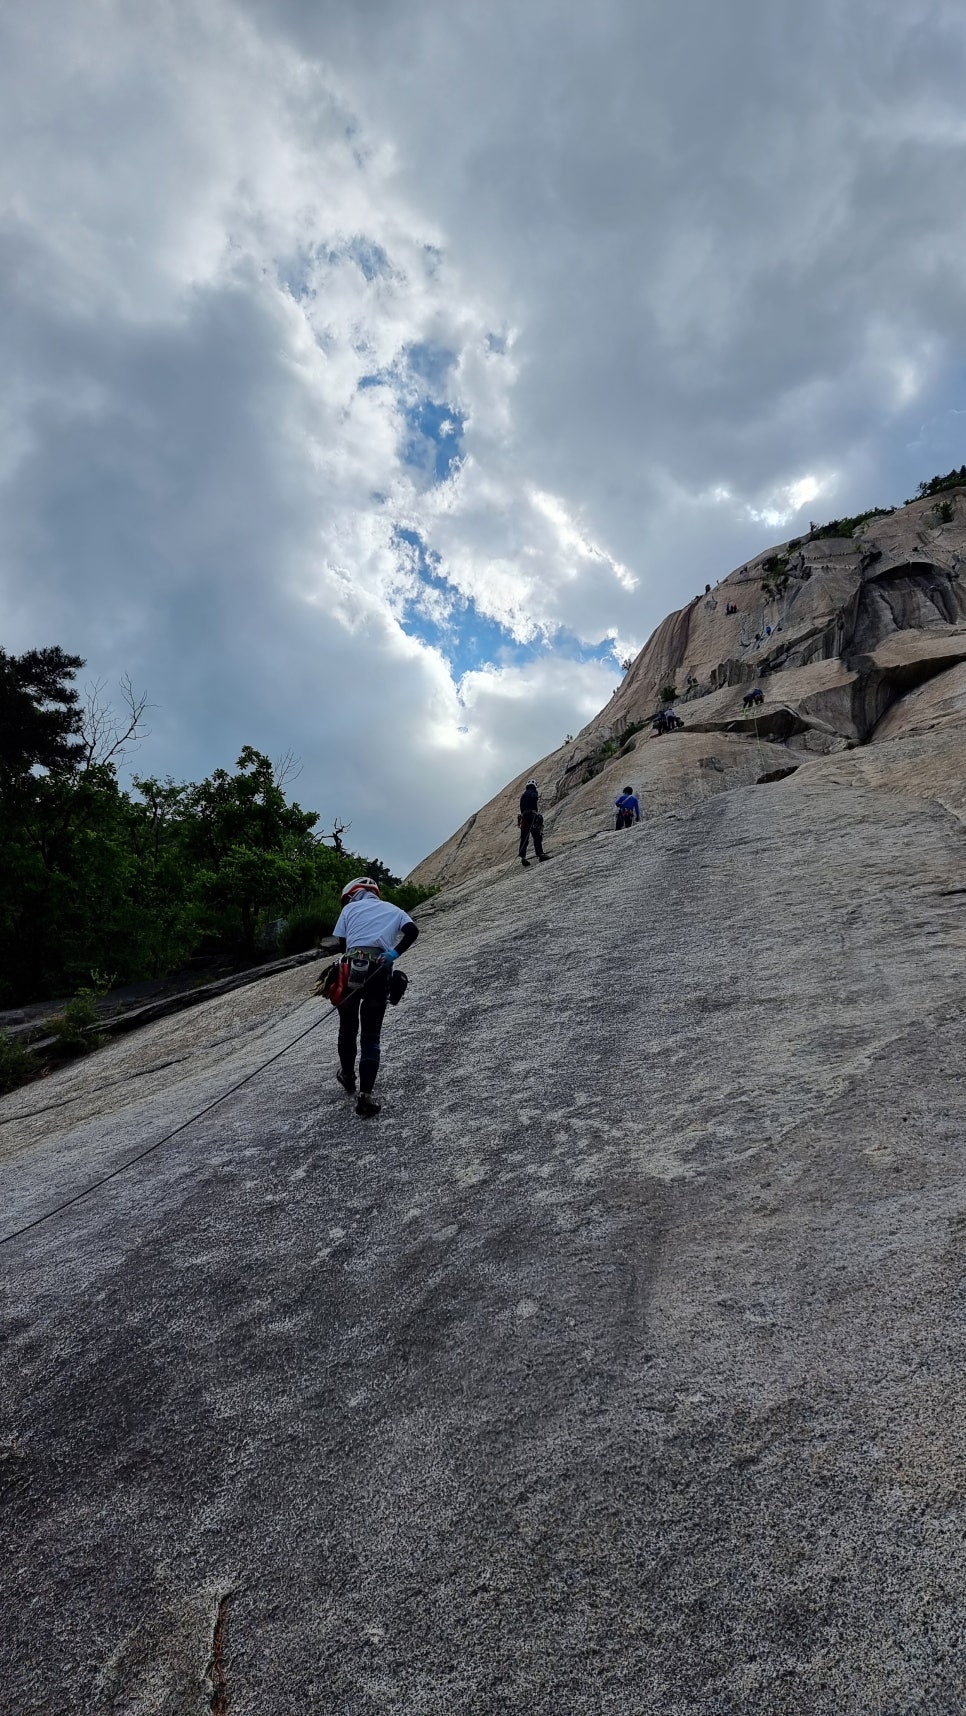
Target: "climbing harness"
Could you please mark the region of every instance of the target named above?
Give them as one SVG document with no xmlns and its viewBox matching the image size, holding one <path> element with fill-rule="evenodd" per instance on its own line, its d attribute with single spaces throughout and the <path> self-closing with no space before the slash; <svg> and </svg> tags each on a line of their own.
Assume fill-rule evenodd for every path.
<svg viewBox="0 0 966 1716">
<path fill-rule="evenodd" d="M 373 946 L 353 947 L 324 970 L 313 989 L 313 995 L 326 999 L 336 1008 L 361 989 L 381 969 L 386 969 L 382 948 Z"/>
</svg>

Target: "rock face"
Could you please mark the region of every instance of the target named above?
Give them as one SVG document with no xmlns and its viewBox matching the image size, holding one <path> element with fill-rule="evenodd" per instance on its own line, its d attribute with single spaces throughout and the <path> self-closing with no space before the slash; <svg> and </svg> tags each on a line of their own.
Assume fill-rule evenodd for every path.
<svg viewBox="0 0 966 1716">
<path fill-rule="evenodd" d="M 858 655 L 829 605 L 835 652 L 802 620 L 817 653 L 781 667 L 795 729 L 758 739 L 741 712 L 740 679 L 689 700 L 685 732 L 643 744 L 653 781 L 644 832 L 601 830 L 598 776 L 571 787 L 555 863 L 526 873 L 505 863 L 451 885 L 422 909 L 407 1001 L 386 1020 L 381 1116 L 360 1121 L 335 1082 L 335 1015 L 310 995 L 315 968 L 291 968 L 154 1023 L 0 1103 L 0 1538 L 0 1708 L 14 1716 L 288 1716 L 292 1710 L 402 1716 L 863 1716 L 872 1711 L 960 1716 L 966 1445 L 961 1356 L 966 1338 L 966 1092 L 966 788 L 961 719 L 966 673 L 955 616 L 909 625 L 921 587 L 903 572 L 892 632 L 866 628 Z M 831 572 L 857 615 L 883 612 L 844 551 Z"/>
<path fill-rule="evenodd" d="M 785 543 L 740 568 L 659 625 L 606 708 L 575 739 L 513 781 L 412 872 L 413 881 L 447 885 L 513 858 L 517 804 L 524 781 L 532 775 L 540 785 L 548 835 L 555 847 L 607 825 L 613 800 L 626 783 L 634 785 L 649 816 L 692 806 L 709 796 L 858 745 L 875 744 L 959 721 L 959 664 L 966 662 L 966 486 L 870 520 L 846 537 L 815 535 Z M 651 721 L 671 690 L 685 730 L 659 737 Z M 765 694 L 761 706 L 746 709 L 742 698 L 755 685 Z"/>
<path fill-rule="evenodd" d="M 0 1104 L 0 1192 L 5 1234 L 118 1168 L 254 1072 L 233 1096 L 94 1193 L 0 1250 L 4 1300 L 0 1685 L 10 1712 L 288 1716 L 291 1709 L 491 1716 L 926 1711 L 952 1716 L 962 1708 L 960 1622 L 966 1419 L 961 1409 L 966 1213 L 962 1047 L 966 942 L 966 802 L 939 804 L 920 774 L 931 754 L 913 734 L 653 819 L 645 839 L 609 833 L 575 844 L 544 870 L 495 876 L 444 892 L 423 912 L 407 1002 L 387 1021 L 382 1116 L 362 1123 L 334 1082 L 334 1019 L 307 997 L 314 969 L 293 970 L 148 1027 Z"/>
</svg>

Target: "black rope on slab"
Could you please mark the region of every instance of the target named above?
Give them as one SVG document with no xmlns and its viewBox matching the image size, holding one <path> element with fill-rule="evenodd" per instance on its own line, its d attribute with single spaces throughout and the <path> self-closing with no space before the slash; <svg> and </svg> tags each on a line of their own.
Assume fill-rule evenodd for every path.
<svg viewBox="0 0 966 1716">
<path fill-rule="evenodd" d="M 282 1048 L 199 1111 L 131 1158 L 81 1191 L 72 1195 L 50 1210 L 11 1232 L 0 1237 L 0 1247 L 33 1230 L 90 1195 L 143 1160 L 155 1151 L 192 1125 L 262 1072 L 322 1024 L 328 1015 L 323 1015 Z M 351 993 L 358 994 L 382 968 L 381 964 Z M 337 1017 L 340 1003 L 336 1003 L 332 1010 Z"/>
<path fill-rule="evenodd" d="M 287 1052 L 322 1023 L 324 1019 L 318 1019 L 297 1037 L 202 1109 L 146 1148 L 81 1191 L 68 1198 L 47 1212 L 0 1238 L 1 1246 L 29 1232 L 93 1193 L 144 1159 L 212 1110 Z"/>
</svg>

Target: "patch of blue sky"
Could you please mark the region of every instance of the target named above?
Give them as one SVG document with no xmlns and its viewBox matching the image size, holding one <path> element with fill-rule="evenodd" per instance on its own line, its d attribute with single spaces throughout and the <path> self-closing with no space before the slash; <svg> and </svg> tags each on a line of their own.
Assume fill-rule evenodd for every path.
<svg viewBox="0 0 966 1716">
<path fill-rule="evenodd" d="M 384 247 L 364 234 L 358 234 L 343 245 L 321 245 L 299 251 L 281 264 L 279 268 L 280 281 L 298 302 L 316 294 L 318 272 L 320 268 L 334 268 L 350 264 L 358 268 L 367 282 L 390 277 L 393 273 L 393 265 Z"/>
<path fill-rule="evenodd" d="M 346 249 L 346 253 L 356 264 L 368 282 L 380 277 L 386 277 L 392 273 L 392 267 L 388 255 L 381 245 L 367 238 L 362 234 L 352 239 Z"/>
<path fill-rule="evenodd" d="M 418 531 L 410 527 L 397 526 L 393 533 L 393 545 L 402 550 L 402 555 L 421 576 L 436 580 L 442 577 L 437 570 L 441 562 L 441 557 L 434 551 L 428 548 L 423 538 Z"/>
<path fill-rule="evenodd" d="M 423 472 L 438 482 L 445 482 L 460 463 L 462 456 L 462 441 L 465 418 L 449 404 L 423 397 L 407 408 L 403 414 L 409 431 L 399 452 L 404 464 Z"/>
<path fill-rule="evenodd" d="M 590 644 L 562 626 L 548 632 L 541 630 L 525 640 L 514 635 L 513 631 L 492 616 L 482 612 L 472 598 L 467 598 L 449 582 L 442 570 L 440 557 L 428 548 L 418 531 L 401 526 L 394 534 L 402 563 L 413 577 L 414 586 L 397 607 L 397 617 L 405 633 L 439 650 L 449 663 L 454 679 L 488 666 L 521 666 L 548 655 L 576 663 L 597 662 L 616 664 L 616 643 L 612 635 Z"/>
<path fill-rule="evenodd" d="M 279 266 L 279 279 L 297 301 L 316 296 L 320 267 L 332 267 L 350 259 L 347 248 L 334 248 L 330 246 L 320 245 L 299 250 Z"/>
<path fill-rule="evenodd" d="M 402 351 L 402 362 L 410 375 L 425 384 L 427 390 L 440 393 L 444 390 L 456 361 L 456 354 L 452 349 L 437 341 L 412 342 Z"/>
<path fill-rule="evenodd" d="M 363 373 L 356 384 L 359 391 L 382 387 L 394 389 L 404 428 L 399 454 L 402 462 L 413 470 L 421 472 L 428 484 L 446 482 L 462 461 L 465 414 L 446 398 L 447 383 L 456 362 L 456 353 L 442 344 L 427 341 L 413 343 L 405 347 L 391 366 Z"/>
<path fill-rule="evenodd" d="M 315 288 L 312 276 L 312 258 L 304 252 L 290 258 L 279 266 L 278 275 L 280 283 L 296 302 L 301 302 L 315 295 Z"/>
<path fill-rule="evenodd" d="M 467 672 L 489 666 L 523 665 L 544 653 L 545 641 L 541 636 L 522 642 L 499 622 L 480 612 L 475 603 L 454 592 L 452 600 L 443 602 L 441 607 L 432 601 L 423 602 L 418 595 L 408 599 L 398 617 L 403 630 L 410 636 L 439 650 L 448 662 L 454 678 L 458 680 Z"/>
<path fill-rule="evenodd" d="M 497 620 L 481 612 L 472 600 L 453 604 L 443 621 L 420 607 L 417 599 L 416 604 L 408 603 L 399 621 L 406 633 L 438 649 L 449 663 L 454 679 L 459 680 L 466 673 L 489 667 L 520 667 L 548 657 L 575 663 L 599 662 L 616 667 L 614 639 L 606 639 L 596 644 L 586 644 L 562 628 L 550 634 L 540 632 L 530 639 L 521 640 Z"/>
</svg>

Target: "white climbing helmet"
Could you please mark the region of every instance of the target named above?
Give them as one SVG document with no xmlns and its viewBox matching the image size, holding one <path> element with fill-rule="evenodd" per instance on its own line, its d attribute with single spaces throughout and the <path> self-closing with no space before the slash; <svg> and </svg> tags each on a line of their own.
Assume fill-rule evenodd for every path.
<svg viewBox="0 0 966 1716">
<path fill-rule="evenodd" d="M 365 876 L 352 879 L 344 885 L 341 895 L 341 904 L 345 905 L 357 892 L 367 892 L 381 898 L 379 886 L 373 878 Z"/>
</svg>

